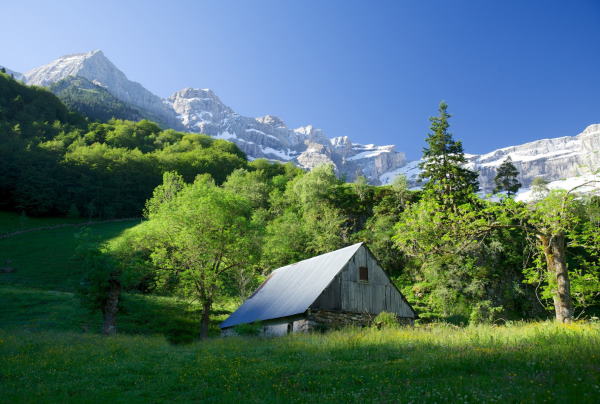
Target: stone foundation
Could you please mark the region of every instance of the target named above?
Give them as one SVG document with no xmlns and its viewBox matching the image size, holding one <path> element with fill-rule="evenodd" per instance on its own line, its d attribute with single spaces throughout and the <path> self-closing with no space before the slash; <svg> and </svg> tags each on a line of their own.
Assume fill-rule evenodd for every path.
<svg viewBox="0 0 600 404">
<path fill-rule="evenodd" d="M 349 326 L 366 327 L 371 326 L 376 315 L 368 313 L 359 313 L 335 311 L 323 310 L 308 310 L 305 317 L 304 315 L 271 320 L 264 323 L 260 335 L 265 336 L 281 336 L 289 333 L 306 332 L 341 328 Z M 236 336 L 235 326 L 221 331 L 221 336 Z M 410 318 L 398 317 L 399 324 L 404 325 L 414 325 L 414 319 Z"/>
<path fill-rule="evenodd" d="M 376 316 L 369 313 L 359 313 L 323 310 L 309 310 L 307 313 L 307 320 L 312 323 L 312 328 L 317 328 L 321 327 L 326 328 L 341 328 L 347 326 L 353 326 L 366 327 L 371 325 Z M 413 325 L 415 321 L 411 318 L 398 317 L 399 324 L 404 325 Z"/>
</svg>

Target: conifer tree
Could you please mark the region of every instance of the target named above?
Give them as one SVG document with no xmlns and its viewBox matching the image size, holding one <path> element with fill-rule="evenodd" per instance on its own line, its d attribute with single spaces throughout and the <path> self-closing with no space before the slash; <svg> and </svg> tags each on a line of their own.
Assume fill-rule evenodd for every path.
<svg viewBox="0 0 600 404">
<path fill-rule="evenodd" d="M 517 178 L 519 173 L 512 161 L 509 155 L 499 167 L 496 175 L 494 179 L 495 184 L 494 193 L 497 193 L 505 191 L 509 197 L 510 196 L 515 195 L 521 187 L 522 185 Z"/>
<path fill-rule="evenodd" d="M 423 161 L 419 166 L 422 171 L 420 177 L 428 180 L 424 187 L 426 191 L 431 191 L 438 200 L 445 206 L 454 208 L 474 192 L 478 191 L 478 173 L 463 167 L 467 163 L 461 142 L 453 139 L 452 134 L 448 131 L 449 125 L 448 120 L 451 116 L 447 111 L 447 104 L 442 101 L 439 106 L 439 116 L 430 118 L 431 124 L 431 131 L 426 140 L 428 147 L 423 149 Z"/>
</svg>

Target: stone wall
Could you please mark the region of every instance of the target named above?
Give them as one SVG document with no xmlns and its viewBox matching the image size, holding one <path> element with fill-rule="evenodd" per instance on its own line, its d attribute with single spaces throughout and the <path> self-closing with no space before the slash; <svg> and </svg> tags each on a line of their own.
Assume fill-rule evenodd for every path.
<svg viewBox="0 0 600 404">
<path fill-rule="evenodd" d="M 370 326 L 376 316 L 369 313 L 359 313 L 322 310 L 309 310 L 307 314 L 307 320 L 312 323 L 312 328 L 317 328 L 321 327 L 328 328 L 339 328 L 347 326 L 357 326 L 361 327 Z M 408 318 L 398 317 L 399 323 L 403 325 L 413 325 L 414 321 L 412 318 Z"/>
<path fill-rule="evenodd" d="M 340 328 L 348 326 L 353 326 L 364 327 L 371 326 L 376 315 L 368 313 L 359 313 L 311 309 L 307 311 L 306 316 L 300 315 L 272 320 L 264 323 L 259 335 L 273 337 L 285 335 L 289 333 L 302 333 L 314 331 Z M 237 335 L 234 327 L 221 330 L 221 336 L 233 336 Z M 399 324 L 404 325 L 414 325 L 414 319 L 402 317 L 398 317 Z"/>
</svg>

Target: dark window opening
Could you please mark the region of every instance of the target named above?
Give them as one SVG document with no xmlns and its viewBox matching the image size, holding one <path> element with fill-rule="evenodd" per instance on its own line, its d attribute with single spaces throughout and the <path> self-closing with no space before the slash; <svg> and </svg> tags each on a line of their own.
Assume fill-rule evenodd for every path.
<svg viewBox="0 0 600 404">
<path fill-rule="evenodd" d="M 287 324 L 287 332 L 288 334 L 293 332 L 293 322 Z"/>
<path fill-rule="evenodd" d="M 368 268 L 366 267 L 359 267 L 359 280 L 361 281 L 368 282 Z"/>
</svg>

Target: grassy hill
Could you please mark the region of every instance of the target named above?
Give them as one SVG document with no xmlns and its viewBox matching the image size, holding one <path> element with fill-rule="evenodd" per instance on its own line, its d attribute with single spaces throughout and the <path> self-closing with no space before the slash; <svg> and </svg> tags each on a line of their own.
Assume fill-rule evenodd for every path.
<svg viewBox="0 0 600 404">
<path fill-rule="evenodd" d="M 80 225 L 27 232 L 0 240 L 0 266 L 9 258 L 16 272 L 0 275 L 0 402 L 191 402 L 570 402 L 593 403 L 600 394 L 600 323 L 575 324 L 562 326 L 551 323 L 516 323 L 503 326 L 458 327 L 441 325 L 394 330 L 348 329 L 325 334 L 293 335 L 281 338 L 219 338 L 183 345 L 168 343 L 178 338 L 197 334 L 199 308 L 170 297 L 126 295 L 118 323 L 119 335 L 113 338 L 99 336 L 100 315 L 88 312 L 81 307 L 75 293 L 83 270 L 71 258 L 75 250 Z M 0 234 L 70 222 L 63 219 L 27 219 L 11 213 L 0 213 Z M 100 239 L 109 239 L 136 223 L 135 221 L 89 224 L 87 232 Z M 212 314 L 212 334 L 217 335 L 217 325 L 233 307 L 233 302 Z"/>
</svg>

